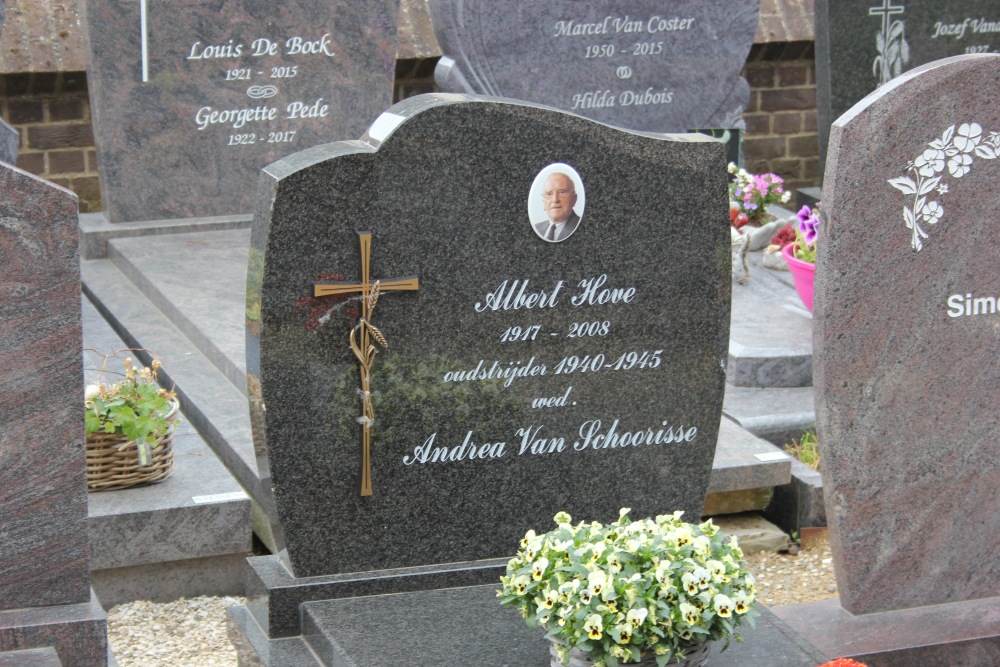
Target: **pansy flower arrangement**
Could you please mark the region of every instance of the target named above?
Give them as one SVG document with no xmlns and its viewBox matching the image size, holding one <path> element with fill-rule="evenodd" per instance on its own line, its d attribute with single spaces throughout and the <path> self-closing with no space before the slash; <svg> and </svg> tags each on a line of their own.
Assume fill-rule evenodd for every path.
<svg viewBox="0 0 1000 667">
<path fill-rule="evenodd" d="M 555 516 L 556 529 L 539 536 L 529 529 L 515 558 L 509 561 L 498 596 L 503 604 L 517 606 L 530 627 L 544 627 L 547 637 L 556 640 L 560 661 L 567 665 L 570 650 L 576 648 L 587 654 L 596 667 L 615 667 L 620 663 L 639 662 L 643 654 L 653 653 L 659 666 L 712 640 L 741 640 L 736 631 L 745 621 L 753 625 L 756 588 L 735 537 L 726 538 L 710 520 L 696 525 L 681 521 L 682 512 L 638 520 L 630 520 L 628 508 L 621 510 L 618 521 L 605 525 L 598 522 L 571 524 L 571 517 L 563 511 Z"/>
</svg>

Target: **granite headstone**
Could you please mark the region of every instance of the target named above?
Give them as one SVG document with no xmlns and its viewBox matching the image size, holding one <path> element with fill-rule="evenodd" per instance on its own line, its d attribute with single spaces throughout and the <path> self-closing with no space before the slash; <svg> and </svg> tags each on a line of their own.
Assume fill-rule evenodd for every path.
<svg viewBox="0 0 1000 667">
<path fill-rule="evenodd" d="M 72 193 L 11 166 L 0 164 L 0 351 L 0 652 L 55 645 L 63 665 L 88 666 L 106 664 L 106 635 L 104 614 L 91 597 L 88 554 L 87 505 L 82 404 L 81 321 L 77 197 Z"/>
<path fill-rule="evenodd" d="M 997 306 L 1000 271 L 995 252 L 1000 236 L 994 213 L 1000 201 L 996 187 L 1000 165 L 1000 115 L 994 97 L 1000 83 L 1000 55 L 967 55 L 937 61 L 902 74 L 851 109 L 834 124 L 828 163 L 816 277 L 814 368 L 818 435 L 822 445 L 825 500 L 840 599 L 787 607 L 777 613 L 828 654 L 849 655 L 874 665 L 939 667 L 994 663 L 1000 644 L 1000 465 L 996 454 L 1000 431 L 1000 313 Z"/>
<path fill-rule="evenodd" d="M 814 316 L 817 419 L 824 448 L 823 472 L 828 514 L 835 539 L 841 598 L 849 612 L 870 612 L 1000 595 L 1000 465 L 995 454 L 1000 432 L 1000 379 L 997 247 L 1000 241 L 995 212 L 1000 203 L 995 184 L 1000 176 L 1000 116 L 994 95 L 1000 87 L 1000 55 L 946 59 L 904 75 L 835 123 L 829 163 L 816 290 L 818 307 Z"/>
<path fill-rule="evenodd" d="M 817 95 L 821 154 L 825 155 L 831 123 L 869 93 L 903 72 L 932 61 L 955 55 L 1000 52 L 1000 2 L 995 0 L 816 0 L 815 13 Z"/>
<path fill-rule="evenodd" d="M 150 220 L 249 213 L 253 205 L 257 174 L 264 165 L 308 146 L 360 136 L 368 120 L 391 103 L 396 45 L 397 2 L 382 0 L 355 2 L 295 0 L 279 3 L 257 0 L 160 2 L 109 0 L 90 0 L 84 5 L 90 48 L 88 74 L 104 204 L 110 222 Z"/>
<path fill-rule="evenodd" d="M 543 3 L 477 0 L 429 0 L 436 32 L 443 54 L 434 76 L 441 90 L 502 96 L 533 101 L 573 112 L 598 121 L 632 129 L 659 132 L 684 132 L 697 128 L 742 128 L 741 113 L 749 98 L 749 85 L 739 76 L 752 45 L 758 19 L 760 0 L 713 1 L 607 0 L 585 3 L 566 0 Z"/>
<path fill-rule="evenodd" d="M 8 164 L 14 164 L 18 155 L 19 139 L 19 133 L 0 117 L 0 162 L 4 162 Z M 5 17 L 5 3 L 0 2 L 0 33 L 2 35 Z"/>
<path fill-rule="evenodd" d="M 265 168 L 253 227 L 248 292 L 248 369 L 255 439 L 265 442 L 291 570 L 299 577 L 507 557 L 527 527 L 545 528 L 560 508 L 580 517 L 610 520 L 626 505 L 638 516 L 680 510 L 697 519 L 704 501 L 720 422 L 729 321 L 729 240 L 714 222 L 726 213 L 723 145 L 700 134 L 671 137 L 633 134 L 544 107 L 448 95 L 409 99 L 381 115 L 362 140 L 315 147 Z M 359 317 L 377 328 L 370 345 L 386 338 L 371 367 L 370 384 L 365 386 L 350 341 L 368 351 Z M 375 415 L 370 427 L 371 496 L 363 496 L 363 423 Z M 382 279 L 376 307 L 358 301 L 358 291 L 368 279 Z M 549 215 L 566 225 L 547 241 Z M 314 284 L 332 293 L 314 297 Z"/>
</svg>

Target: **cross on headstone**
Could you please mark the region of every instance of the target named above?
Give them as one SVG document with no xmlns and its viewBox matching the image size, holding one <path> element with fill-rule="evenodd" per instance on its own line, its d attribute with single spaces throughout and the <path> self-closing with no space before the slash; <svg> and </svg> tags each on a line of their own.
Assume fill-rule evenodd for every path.
<svg viewBox="0 0 1000 667">
<path fill-rule="evenodd" d="M 874 16 L 882 15 L 882 34 L 887 35 L 889 28 L 889 23 L 891 15 L 904 13 L 906 7 L 900 6 L 894 6 L 891 4 L 892 0 L 883 0 L 883 7 L 873 7 L 869 8 L 869 15 Z"/>
<path fill-rule="evenodd" d="M 380 293 L 384 291 L 415 291 L 419 289 L 419 278 L 415 276 L 403 278 L 370 282 L 371 232 L 358 232 L 360 240 L 361 283 L 339 282 L 322 282 L 314 284 L 314 297 L 356 293 L 361 293 L 362 313 L 358 325 L 351 330 L 350 337 L 351 349 L 359 360 L 362 403 L 362 414 L 359 418 L 362 428 L 362 467 L 361 496 L 372 496 L 370 454 L 370 426 L 374 418 L 370 389 L 370 373 L 376 350 L 370 339 L 374 337 L 383 347 L 387 347 L 387 341 L 379 330 L 371 324 L 370 319 Z"/>
</svg>

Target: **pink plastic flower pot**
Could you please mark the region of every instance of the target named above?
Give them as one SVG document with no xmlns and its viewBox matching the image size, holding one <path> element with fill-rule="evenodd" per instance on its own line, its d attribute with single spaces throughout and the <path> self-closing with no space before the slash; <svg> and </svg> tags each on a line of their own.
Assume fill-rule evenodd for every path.
<svg viewBox="0 0 1000 667">
<path fill-rule="evenodd" d="M 789 243 L 783 247 L 781 252 L 789 267 L 797 293 L 805 306 L 811 313 L 813 308 L 813 295 L 815 271 L 815 265 L 798 259 L 793 256 L 794 243 Z"/>
</svg>

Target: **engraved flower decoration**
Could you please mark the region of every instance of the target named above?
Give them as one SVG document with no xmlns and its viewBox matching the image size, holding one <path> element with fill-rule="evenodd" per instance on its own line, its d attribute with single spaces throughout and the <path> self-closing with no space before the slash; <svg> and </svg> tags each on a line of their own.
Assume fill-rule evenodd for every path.
<svg viewBox="0 0 1000 667">
<path fill-rule="evenodd" d="M 906 172 L 911 175 L 889 179 L 888 183 L 908 196 L 913 195 L 912 203 L 905 205 L 903 211 L 904 223 L 911 233 L 911 247 L 918 252 L 923 249 L 923 240 L 929 237 L 921 224 L 935 225 L 944 217 L 944 206 L 933 197 L 935 192 L 940 198 L 949 192 L 949 185 L 941 182 L 947 172 L 952 178 L 961 178 L 970 172 L 975 158 L 994 160 L 1000 155 L 1000 131 L 991 131 L 984 140 L 982 126 L 974 121 L 948 127 L 941 136 L 928 144 L 928 148 L 906 165 Z"/>
</svg>

